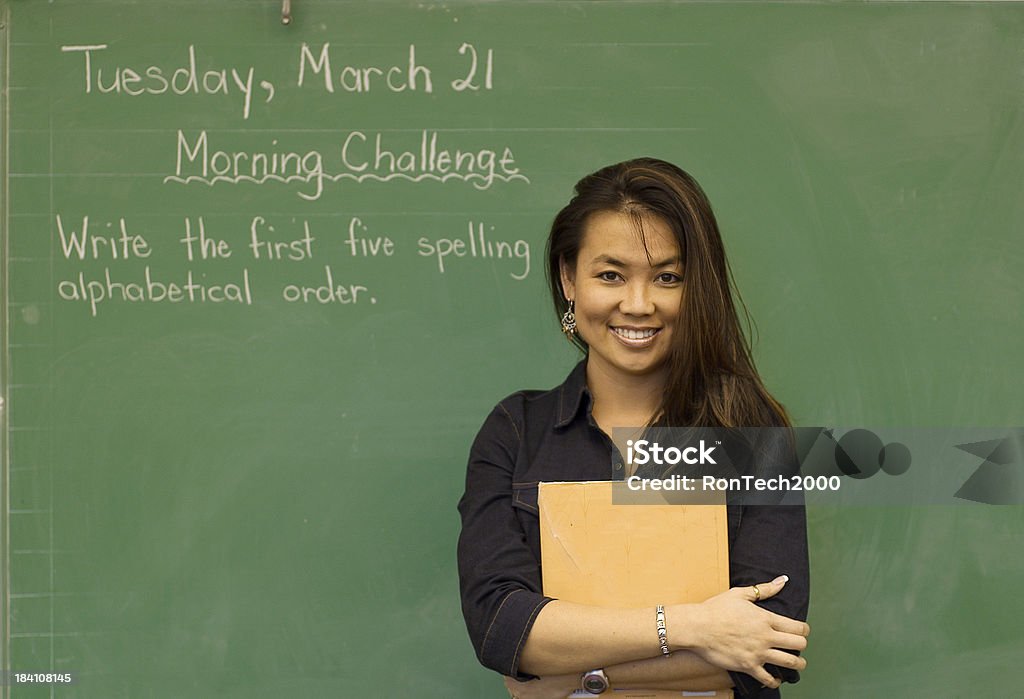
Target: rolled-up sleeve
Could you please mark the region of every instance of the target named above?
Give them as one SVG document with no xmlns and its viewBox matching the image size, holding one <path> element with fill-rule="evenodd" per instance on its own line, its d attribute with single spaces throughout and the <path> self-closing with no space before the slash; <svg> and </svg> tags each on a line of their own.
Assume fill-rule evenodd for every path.
<svg viewBox="0 0 1024 699">
<path fill-rule="evenodd" d="M 790 578 L 779 594 L 756 604 L 770 611 L 789 618 L 806 621 L 809 605 L 810 581 L 805 509 L 801 491 L 786 493 L 785 504 L 753 504 L 740 507 L 740 523 L 730 550 L 730 587 L 740 587 L 771 581 L 782 574 Z M 773 429 L 759 431 L 757 451 L 758 475 L 770 479 L 777 477 L 789 478 L 800 473 L 788 433 Z M 730 671 L 738 697 L 768 699 L 780 696 L 779 690 L 765 688 L 750 675 Z M 798 671 L 769 664 L 764 668 L 787 684 L 798 682 L 800 678 Z"/>
<path fill-rule="evenodd" d="M 744 507 L 741 525 L 730 556 L 730 583 L 732 587 L 752 585 L 769 581 L 782 574 L 789 575 L 789 580 L 780 592 L 773 597 L 759 602 L 759 606 L 783 616 L 803 621 L 807 619 L 809 596 L 809 565 L 808 561 L 805 511 L 803 505 L 785 505 L 771 506 L 760 505 Z M 737 694 L 741 697 L 766 697 L 779 696 L 777 690 L 766 690 L 755 678 L 742 673 L 730 672 Z M 799 673 L 791 669 L 768 665 L 769 672 L 787 683 L 796 683 L 799 679 Z"/>
<path fill-rule="evenodd" d="M 540 564 L 530 547 L 513 505 L 513 477 L 523 426 L 517 424 L 504 404 L 499 404 L 488 417 L 476 438 L 470 452 L 465 491 L 458 506 L 463 524 L 457 547 L 462 607 L 470 638 L 478 658 L 483 665 L 500 673 L 521 679 L 533 677 L 519 672 L 521 650 L 538 613 L 552 599 L 542 595 Z"/>
</svg>

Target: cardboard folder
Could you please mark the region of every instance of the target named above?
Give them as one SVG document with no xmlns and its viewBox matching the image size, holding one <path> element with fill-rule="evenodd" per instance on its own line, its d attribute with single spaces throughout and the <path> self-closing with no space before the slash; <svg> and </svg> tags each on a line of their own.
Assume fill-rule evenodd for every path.
<svg viewBox="0 0 1024 699">
<path fill-rule="evenodd" d="M 672 504 L 659 493 L 645 493 L 641 499 L 626 489 L 625 481 L 539 483 L 538 499 L 544 595 L 587 605 L 618 607 L 651 607 L 652 637 L 655 633 L 654 606 L 700 602 L 729 588 L 729 574 L 726 508 L 724 504 Z M 691 692 L 613 688 L 614 699 L 675 699 L 686 696 L 703 696 L 721 699 L 733 697 L 730 690 Z"/>
</svg>

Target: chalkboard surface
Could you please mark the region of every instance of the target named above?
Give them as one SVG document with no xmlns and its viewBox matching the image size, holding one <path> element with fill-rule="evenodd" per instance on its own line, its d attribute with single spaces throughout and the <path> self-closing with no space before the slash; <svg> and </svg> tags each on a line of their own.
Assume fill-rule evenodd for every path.
<svg viewBox="0 0 1024 699">
<path fill-rule="evenodd" d="M 1020 370 L 1024 199 L 1024 6 L 968 3 L 294 2 L 292 24 L 281 24 L 281 2 L 58 0 L 2 3 L 3 66 L 3 667 L 20 672 L 74 672 L 74 685 L 7 686 L 13 697 L 504 697 L 499 677 L 477 666 L 461 620 L 453 551 L 468 443 L 492 404 L 514 389 L 555 385 L 579 358 L 561 337 L 544 291 L 543 244 L 548 224 L 580 176 L 604 164 L 646 154 L 677 162 L 701 180 L 716 207 L 741 292 L 760 330 L 756 356 L 767 382 L 801 424 L 1024 425 Z M 1022 652 L 1021 507 L 815 508 L 809 512 L 813 584 L 809 670 L 786 697 L 1009 695 Z"/>
</svg>

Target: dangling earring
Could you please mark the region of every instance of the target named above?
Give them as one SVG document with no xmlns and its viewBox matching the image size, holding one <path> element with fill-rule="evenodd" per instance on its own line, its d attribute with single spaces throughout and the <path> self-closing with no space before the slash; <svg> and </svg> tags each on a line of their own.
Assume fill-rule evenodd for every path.
<svg viewBox="0 0 1024 699">
<path fill-rule="evenodd" d="M 565 334 L 567 339 L 571 341 L 576 329 L 576 321 L 574 311 L 574 300 L 570 299 L 569 298 L 567 311 L 564 314 L 561 319 L 562 330 Z"/>
</svg>

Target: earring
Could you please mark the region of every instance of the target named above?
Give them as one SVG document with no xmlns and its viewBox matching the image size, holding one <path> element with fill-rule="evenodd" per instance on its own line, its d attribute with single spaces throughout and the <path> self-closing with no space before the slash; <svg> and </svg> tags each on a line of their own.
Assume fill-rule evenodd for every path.
<svg viewBox="0 0 1024 699">
<path fill-rule="evenodd" d="M 571 341 L 576 329 L 576 321 L 574 311 L 574 300 L 570 299 L 568 301 L 568 307 L 561 320 L 562 329 L 568 339 Z"/>
</svg>

